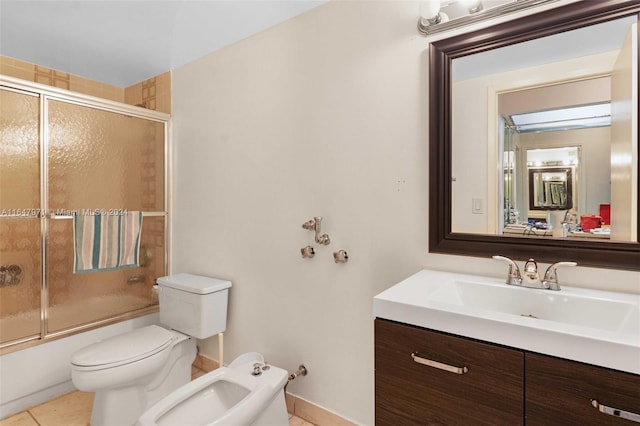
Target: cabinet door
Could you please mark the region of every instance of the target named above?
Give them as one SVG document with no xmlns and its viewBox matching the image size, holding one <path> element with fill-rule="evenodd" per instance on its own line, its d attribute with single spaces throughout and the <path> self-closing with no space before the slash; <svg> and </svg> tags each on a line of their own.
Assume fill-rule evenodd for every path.
<svg viewBox="0 0 640 426">
<path fill-rule="evenodd" d="M 524 356 L 522 352 L 380 319 L 375 319 L 375 376 L 376 426 L 429 425 L 513 425 L 523 424 L 523 392 Z M 438 362 L 432 366 L 420 363 Z M 453 367 L 454 371 L 448 371 L 448 366 Z"/>
<path fill-rule="evenodd" d="M 636 421 L 640 421 L 640 376 L 537 354 L 526 353 L 526 385 L 525 390 L 526 404 L 526 426 L 545 425 L 574 425 L 578 426 L 595 425 L 634 425 L 629 421 L 615 415 L 623 416 L 627 412 L 636 413 Z M 613 416 L 602 412 L 592 403 L 593 399 L 603 406 L 602 410 L 609 411 Z"/>
</svg>

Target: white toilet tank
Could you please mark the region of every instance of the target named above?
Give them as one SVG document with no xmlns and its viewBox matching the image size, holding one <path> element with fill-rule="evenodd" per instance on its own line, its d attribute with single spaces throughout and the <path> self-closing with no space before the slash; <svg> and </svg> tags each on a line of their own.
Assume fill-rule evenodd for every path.
<svg viewBox="0 0 640 426">
<path fill-rule="evenodd" d="M 226 327 L 228 296 L 228 290 L 232 285 L 230 281 L 184 273 L 157 278 L 160 307 L 160 323 L 190 336 L 202 339 L 224 332 Z"/>
</svg>

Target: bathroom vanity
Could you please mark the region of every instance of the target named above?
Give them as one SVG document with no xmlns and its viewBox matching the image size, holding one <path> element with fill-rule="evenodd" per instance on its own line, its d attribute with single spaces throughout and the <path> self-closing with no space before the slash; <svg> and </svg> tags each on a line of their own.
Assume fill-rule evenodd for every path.
<svg viewBox="0 0 640 426">
<path fill-rule="evenodd" d="M 529 289 L 509 286 L 499 279 L 423 270 L 374 298 L 375 334 L 376 425 L 442 424 L 531 425 L 630 425 L 640 421 L 640 295 L 626 294 L 564 287 L 559 291 Z"/>
</svg>

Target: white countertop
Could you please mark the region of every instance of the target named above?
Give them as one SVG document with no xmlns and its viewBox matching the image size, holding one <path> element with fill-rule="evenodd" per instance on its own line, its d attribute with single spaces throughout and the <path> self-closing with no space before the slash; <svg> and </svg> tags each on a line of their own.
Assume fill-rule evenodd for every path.
<svg viewBox="0 0 640 426">
<path fill-rule="evenodd" d="M 633 373 L 640 374 L 640 295 L 586 289 L 564 286 L 558 291 L 509 286 L 501 279 L 427 270 L 422 270 L 374 297 L 373 311 L 376 317 L 395 321 L 558 357 Z M 532 311 L 538 318 L 526 317 Z"/>
</svg>

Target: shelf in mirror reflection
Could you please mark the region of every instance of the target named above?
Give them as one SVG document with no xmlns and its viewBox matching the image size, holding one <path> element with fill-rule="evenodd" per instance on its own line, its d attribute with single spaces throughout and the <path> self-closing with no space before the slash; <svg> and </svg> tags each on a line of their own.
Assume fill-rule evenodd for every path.
<svg viewBox="0 0 640 426">
<path fill-rule="evenodd" d="M 571 231 L 566 233 L 566 236 L 554 236 L 553 229 L 542 229 L 527 225 L 512 224 L 503 228 L 503 236 L 508 237 L 510 236 L 540 238 L 582 239 L 606 241 L 610 240 L 610 234 L 607 230 L 599 228 L 598 229 L 586 232 L 580 231 Z"/>
</svg>

